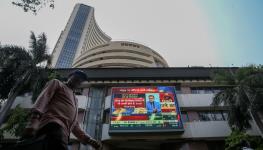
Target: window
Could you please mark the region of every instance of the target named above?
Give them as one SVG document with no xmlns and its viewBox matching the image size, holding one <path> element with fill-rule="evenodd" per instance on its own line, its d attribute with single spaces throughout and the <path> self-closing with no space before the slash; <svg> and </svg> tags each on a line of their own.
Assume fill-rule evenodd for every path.
<svg viewBox="0 0 263 150">
<path fill-rule="evenodd" d="M 218 113 L 214 113 L 213 116 L 212 114 L 213 120 L 218 121 L 223 121 L 224 119 L 223 114 L 220 112 L 216 112 Z"/>
<path fill-rule="evenodd" d="M 226 119 L 227 117 L 227 113 L 225 112 L 215 111 L 217 112 L 198 112 L 199 117 L 200 121 L 223 121 L 228 119 Z"/>
<path fill-rule="evenodd" d="M 82 89 L 78 88 L 80 89 L 76 89 L 75 92 L 76 95 L 82 95 Z"/>
<path fill-rule="evenodd" d="M 102 117 L 101 119 L 102 114 L 101 110 L 103 109 L 103 102 L 105 98 L 104 88 L 102 87 L 90 87 L 89 90 L 89 96 L 88 101 L 89 99 L 90 103 L 87 109 L 89 109 L 88 113 L 85 114 L 84 127 L 85 131 L 89 133 L 92 137 L 97 138 L 99 137 L 99 133 L 101 132 L 101 128 Z"/>
<path fill-rule="evenodd" d="M 194 94 L 211 94 L 220 92 L 223 88 L 221 87 L 191 87 L 191 93 Z"/>
<path fill-rule="evenodd" d="M 107 90 L 107 96 L 111 95 L 111 91 L 112 93 L 111 88 L 112 87 L 108 87 Z"/>
<path fill-rule="evenodd" d="M 85 6 L 81 5 L 77 12 L 76 17 L 75 17 L 72 25 L 70 28 L 69 32 L 65 41 L 65 43 L 62 48 L 61 53 L 59 56 L 58 61 L 56 65 L 56 67 L 61 68 L 66 68 L 71 67 L 79 42 L 85 23 L 87 19 L 87 17 L 90 11 L 90 7 Z"/>
<path fill-rule="evenodd" d="M 104 111 L 103 114 L 103 123 L 109 124 L 110 122 L 110 109 L 108 109 Z"/>
<path fill-rule="evenodd" d="M 226 112 L 221 113 L 223 114 L 224 121 L 225 120 L 229 119 L 228 118 L 228 113 Z"/>
<path fill-rule="evenodd" d="M 181 114 L 181 118 L 184 124 L 184 122 L 189 122 L 189 120 L 187 112 L 182 111 Z"/>
<path fill-rule="evenodd" d="M 200 121 L 212 121 L 211 115 L 207 112 L 199 112 L 198 115 L 199 113 L 199 117 Z"/>
</svg>

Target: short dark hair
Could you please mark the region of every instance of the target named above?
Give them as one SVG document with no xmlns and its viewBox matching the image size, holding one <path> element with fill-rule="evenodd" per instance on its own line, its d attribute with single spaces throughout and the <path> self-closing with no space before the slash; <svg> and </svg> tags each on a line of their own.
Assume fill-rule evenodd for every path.
<svg viewBox="0 0 263 150">
<path fill-rule="evenodd" d="M 154 95 L 148 95 L 149 98 L 150 96 L 154 98 Z"/>
<path fill-rule="evenodd" d="M 68 78 L 74 75 L 75 75 L 79 77 L 84 80 L 87 80 L 88 78 L 85 72 L 84 72 L 80 70 L 75 70 L 69 74 L 68 77 Z"/>
</svg>

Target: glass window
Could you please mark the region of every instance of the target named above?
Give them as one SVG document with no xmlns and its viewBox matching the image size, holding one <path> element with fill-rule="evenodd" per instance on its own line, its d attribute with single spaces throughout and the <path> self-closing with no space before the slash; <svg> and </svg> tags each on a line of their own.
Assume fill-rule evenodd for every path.
<svg viewBox="0 0 263 150">
<path fill-rule="evenodd" d="M 85 130 L 87 132 L 93 137 L 95 138 L 99 137 L 102 118 L 101 118 L 103 114 L 101 114 L 102 106 L 105 96 L 104 98 L 104 88 L 100 88 L 92 87 L 89 90 L 89 97 L 90 105 L 88 109 L 89 109 L 88 113 L 86 113 L 84 124 Z M 105 119 L 106 121 L 106 118 Z"/>
<path fill-rule="evenodd" d="M 198 115 L 199 113 L 199 117 L 200 121 L 212 121 L 212 117 L 210 113 L 206 112 L 199 112 Z"/>
<path fill-rule="evenodd" d="M 110 109 L 108 109 L 104 111 L 103 116 L 103 123 L 109 124 L 110 122 Z"/>
<path fill-rule="evenodd" d="M 189 118 L 187 112 L 182 111 L 181 114 L 181 118 L 183 122 L 189 122 Z"/>
<path fill-rule="evenodd" d="M 222 89 L 222 87 L 191 87 L 191 93 L 194 94 L 208 94 L 217 93 L 221 91 Z"/>
<path fill-rule="evenodd" d="M 191 90 L 191 93 L 194 94 L 198 94 L 198 90 Z"/>
<path fill-rule="evenodd" d="M 112 89 L 111 91 L 111 87 L 108 87 L 107 90 L 107 96 L 111 95 Z"/>
<path fill-rule="evenodd" d="M 198 112 L 200 121 L 221 121 L 226 120 L 227 116 L 226 118 L 227 114 L 224 112 L 220 112 L 216 111 L 218 112 Z"/>
<path fill-rule="evenodd" d="M 228 120 L 228 113 L 226 112 L 224 112 L 222 113 L 224 120 Z"/>
<path fill-rule="evenodd" d="M 213 113 L 213 120 L 216 121 L 220 121 L 224 120 L 223 116 L 221 112 L 217 112 Z"/>
<path fill-rule="evenodd" d="M 76 16 L 70 29 L 66 39 L 61 51 L 60 55 L 58 59 L 58 63 L 56 65 L 57 68 L 66 68 L 71 67 L 73 60 L 75 56 L 76 51 L 79 44 L 79 41 L 81 37 L 81 35 L 85 26 L 85 23 L 87 19 L 87 17 L 90 11 L 90 7 L 82 5 L 80 5 L 80 7 L 78 11 L 77 12 Z"/>
</svg>

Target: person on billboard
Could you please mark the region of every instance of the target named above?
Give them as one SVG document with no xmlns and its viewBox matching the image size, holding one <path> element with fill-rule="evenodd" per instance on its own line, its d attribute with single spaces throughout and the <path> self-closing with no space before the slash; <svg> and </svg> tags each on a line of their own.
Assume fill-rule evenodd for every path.
<svg viewBox="0 0 263 150">
<path fill-rule="evenodd" d="M 87 75 L 83 72 L 79 70 L 76 70 L 70 74 L 66 83 L 64 83 L 56 79 L 54 79 L 48 82 L 38 97 L 36 101 L 31 110 L 31 114 L 30 119 L 24 131 L 22 138 L 26 139 L 34 137 L 36 138 L 40 137 L 45 136 L 45 143 L 47 150 L 55 149 L 56 150 L 68 150 L 67 146 L 69 141 L 70 131 L 79 139 L 81 143 L 85 144 L 89 144 L 97 149 L 101 148 L 101 143 L 97 141 L 87 134 L 81 129 L 77 120 L 78 116 L 78 102 L 74 93 L 74 90 L 79 87 L 81 83 L 87 79 Z"/>
<path fill-rule="evenodd" d="M 149 99 L 146 104 L 147 112 L 150 113 L 160 113 L 161 111 L 161 106 L 159 102 L 155 101 L 155 99 L 154 95 L 149 95 L 148 98 Z"/>
</svg>

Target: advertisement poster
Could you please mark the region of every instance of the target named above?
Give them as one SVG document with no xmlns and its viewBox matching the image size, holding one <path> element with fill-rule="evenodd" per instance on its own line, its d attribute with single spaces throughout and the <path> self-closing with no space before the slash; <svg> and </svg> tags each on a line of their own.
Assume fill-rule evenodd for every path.
<svg viewBox="0 0 263 150">
<path fill-rule="evenodd" d="M 183 126 L 181 121 L 179 108 L 176 97 L 175 88 L 170 86 L 155 86 L 151 87 L 116 87 L 112 88 L 112 93 L 111 116 L 110 126 L 109 133 L 143 132 L 149 132 L 176 131 L 183 131 Z"/>
</svg>

